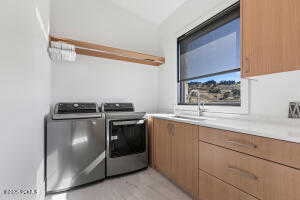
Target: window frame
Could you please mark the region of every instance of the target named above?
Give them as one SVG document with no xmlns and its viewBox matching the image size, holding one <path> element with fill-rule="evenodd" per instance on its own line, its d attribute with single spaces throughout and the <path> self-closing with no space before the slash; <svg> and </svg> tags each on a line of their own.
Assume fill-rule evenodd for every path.
<svg viewBox="0 0 300 200">
<path fill-rule="evenodd" d="M 241 67 L 235 70 L 225 71 L 219 73 L 211 74 L 203 76 L 197 76 L 180 82 L 180 41 L 190 37 L 200 37 L 222 26 L 227 23 L 232 21 L 240 17 L 240 13 L 236 11 L 238 10 L 240 11 L 240 2 L 238 2 L 225 9 L 219 13 L 210 18 L 186 33 L 177 38 L 177 94 L 177 106 L 194 106 L 198 104 L 184 103 L 184 86 L 183 88 L 184 81 L 192 80 L 210 77 L 224 74 L 232 72 L 241 71 Z M 204 105 L 217 106 L 225 106 L 242 107 L 242 94 L 239 104 L 233 103 L 207 103 Z"/>
</svg>

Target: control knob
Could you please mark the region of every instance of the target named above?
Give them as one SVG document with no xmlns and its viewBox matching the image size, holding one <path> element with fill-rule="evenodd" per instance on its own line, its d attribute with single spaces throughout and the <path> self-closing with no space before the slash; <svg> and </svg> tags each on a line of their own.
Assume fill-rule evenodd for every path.
<svg viewBox="0 0 300 200">
<path fill-rule="evenodd" d="M 73 106 L 76 108 L 80 106 L 76 103 L 77 104 L 73 104 Z"/>
</svg>

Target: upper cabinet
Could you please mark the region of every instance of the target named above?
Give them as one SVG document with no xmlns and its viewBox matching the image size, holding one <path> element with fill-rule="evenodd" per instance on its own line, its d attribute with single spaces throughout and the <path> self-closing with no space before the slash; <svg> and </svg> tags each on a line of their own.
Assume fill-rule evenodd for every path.
<svg viewBox="0 0 300 200">
<path fill-rule="evenodd" d="M 300 70 L 300 58 L 299 54 L 300 50 L 300 0 L 241 0 L 242 42 L 242 77 L 247 77 L 296 70 Z"/>
</svg>

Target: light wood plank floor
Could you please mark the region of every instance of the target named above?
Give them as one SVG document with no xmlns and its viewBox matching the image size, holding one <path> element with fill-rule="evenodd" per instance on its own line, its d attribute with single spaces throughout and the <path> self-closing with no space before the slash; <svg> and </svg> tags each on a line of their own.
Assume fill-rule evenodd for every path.
<svg viewBox="0 0 300 200">
<path fill-rule="evenodd" d="M 106 180 L 97 184 L 86 187 L 68 192 L 55 195 L 51 195 L 47 196 L 46 200 L 192 200 L 192 198 L 187 195 L 176 186 L 168 180 L 153 169 L 149 168 L 149 169 L 139 172 L 121 177 Z"/>
</svg>

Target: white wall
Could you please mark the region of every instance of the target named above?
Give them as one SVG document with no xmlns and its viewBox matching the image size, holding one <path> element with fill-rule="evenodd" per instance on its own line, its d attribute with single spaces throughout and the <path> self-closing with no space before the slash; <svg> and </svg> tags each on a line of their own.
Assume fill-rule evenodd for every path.
<svg viewBox="0 0 300 200">
<path fill-rule="evenodd" d="M 96 101 L 100 103 L 103 101 L 132 101 L 136 106 L 138 110 L 153 111 L 157 111 L 158 73 L 158 68 L 150 66 L 91 57 L 79 56 L 75 63 L 60 63 L 52 64 L 52 103 L 60 101 Z M 157 26 L 144 20 L 107 0 L 102 1 L 94 0 L 88 2 L 79 0 L 66 0 L 62 4 L 60 0 L 51 0 L 51 34 L 58 36 L 67 37 L 79 40 L 87 41 L 119 48 L 137 51 L 150 54 L 160 55 L 161 51 L 159 47 L 158 32 Z"/>
<path fill-rule="evenodd" d="M 1 143 L 0 148 L 0 200 L 11 199 L 17 200 L 32 199 L 41 197 L 43 192 L 43 160 L 44 116 L 49 110 L 50 88 L 50 64 L 47 53 L 47 41 L 45 37 L 49 24 L 49 1 L 41 0 L 29 0 L 25 1 L 13 0 L 5 0 L 1 2 L 0 15 L 1 37 L 0 62 L 0 90 L 1 94 L 0 101 L 0 108 L 1 112 L 0 117 L 1 130 L 0 139 Z M 4 195 L 4 189 L 38 189 L 39 195 Z"/>
<path fill-rule="evenodd" d="M 237 1 L 235 0 L 189 0 L 183 5 L 160 25 L 160 40 L 162 45 L 163 53 L 166 59 L 166 64 L 162 66 L 159 75 L 159 81 L 158 110 L 161 112 L 173 112 L 173 107 L 177 102 L 177 37 L 185 33 L 224 9 Z M 249 81 L 249 109 L 249 113 L 253 115 L 260 115 L 281 118 L 286 118 L 288 111 L 288 101 L 300 101 L 300 90 L 299 79 L 300 71 L 292 71 L 294 72 L 289 72 L 263 76 L 255 77 L 253 78 L 257 81 Z"/>
<path fill-rule="evenodd" d="M 299 83 L 300 71 L 290 71 L 292 72 L 287 72 L 268 75 L 262 76 L 254 77 L 255 81 L 250 81 L 251 86 L 250 95 L 250 106 L 251 114 L 256 115 L 265 115 L 273 117 L 284 118 L 288 117 L 288 106 L 289 102 L 294 101 L 300 102 L 300 85 Z"/>
<path fill-rule="evenodd" d="M 157 102 L 158 70 L 159 69 L 148 66 L 118 61 L 114 61 L 92 57 L 80 56 L 76 62 L 77 63 L 64 63 L 52 65 L 52 102 L 72 101 L 111 102 L 134 102 L 137 110 L 142 111 L 156 111 Z"/>
</svg>

